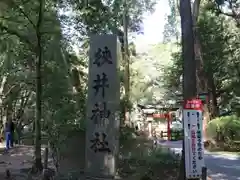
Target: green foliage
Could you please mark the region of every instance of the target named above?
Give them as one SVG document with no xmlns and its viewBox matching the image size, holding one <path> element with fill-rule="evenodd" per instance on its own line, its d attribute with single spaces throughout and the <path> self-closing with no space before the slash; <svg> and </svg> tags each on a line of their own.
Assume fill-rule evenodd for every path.
<svg viewBox="0 0 240 180">
<path fill-rule="evenodd" d="M 36 128 L 36 133 L 34 137 L 40 137 L 42 132 L 46 136 L 54 157 L 54 163 L 58 163 L 60 154 L 66 147 L 61 146 L 70 138 L 69 133 L 79 131 L 84 128 L 86 118 L 85 117 L 87 82 L 86 70 L 88 62 L 89 40 L 86 36 L 90 33 L 115 33 L 122 37 L 122 31 L 120 30 L 122 26 L 123 6 L 123 0 L 95 1 L 91 1 L 87 4 L 83 1 L 68 0 L 64 1 L 52 0 L 48 0 L 44 1 L 45 9 L 42 16 L 42 22 L 39 29 L 38 21 L 39 22 L 40 1 L 21 1 L 15 0 L 7 1 L 0 1 L 0 73 L 2 82 L 6 76 L 6 82 L 2 83 L 3 92 L 0 100 L 1 110 L 1 118 L 15 118 L 20 129 L 26 124 L 30 127 Z M 156 1 L 137 0 L 127 2 L 129 26 L 129 31 L 141 33 L 141 25 L 144 13 L 152 11 Z M 124 128 L 121 132 L 120 141 L 133 141 L 136 135 L 133 129 Z M 137 88 L 141 89 L 137 94 L 136 100 L 149 86 L 155 85 L 157 80 L 156 75 L 151 79 L 143 82 Z M 121 104 L 122 111 L 125 108 L 131 109 L 133 103 L 125 100 L 127 99 L 122 97 Z M 129 43 L 132 59 L 137 56 L 134 44 Z M 36 116 L 36 111 L 38 112 L 37 120 L 41 121 L 41 130 L 38 125 L 33 123 Z M 40 141 L 36 138 L 36 144 L 38 144 L 36 151 L 40 157 Z M 37 69 L 37 62 L 41 54 L 42 56 L 42 62 L 41 67 Z M 40 91 L 36 91 L 36 82 L 41 79 L 41 85 Z M 40 70 L 42 74 L 41 78 L 36 79 L 36 70 Z M 140 75 L 136 73 L 134 78 L 144 78 L 145 74 Z M 153 91 L 149 90 L 145 95 L 151 97 Z M 40 100 L 36 101 L 36 94 L 41 94 Z M 78 52 L 74 51 L 73 45 L 77 45 Z M 159 64 L 155 62 L 154 66 L 159 69 Z M 67 29 L 67 27 L 73 27 L 74 31 Z M 40 107 L 36 110 L 36 102 Z"/>
<path fill-rule="evenodd" d="M 118 174 L 124 177 L 129 176 L 135 179 L 157 179 L 160 177 L 164 179 L 173 178 L 177 178 L 177 173 L 179 166 L 179 161 L 178 157 L 171 154 L 167 148 L 155 147 L 153 146 L 152 142 L 148 140 L 143 136 L 139 136 L 130 140 L 130 138 L 124 145 L 124 149 L 120 148 L 121 155 L 119 161 L 118 159 L 119 165 Z"/>
<path fill-rule="evenodd" d="M 208 85 L 209 93 L 215 92 L 215 95 L 211 97 L 217 101 L 217 105 L 220 109 L 225 108 L 230 109 L 238 114 L 240 112 L 239 107 L 239 100 L 240 95 L 239 86 L 239 73 L 240 65 L 239 52 L 240 44 L 238 43 L 240 38 L 239 33 L 235 33 L 239 30 L 236 26 L 234 22 L 230 19 L 223 15 L 216 15 L 216 13 L 212 12 L 211 7 L 210 8 L 211 3 L 205 1 L 201 3 L 199 17 L 197 24 L 199 41 L 200 41 L 201 54 L 203 61 L 203 67 L 204 73 L 206 77 L 205 82 Z M 164 86 L 169 89 L 171 89 L 170 94 L 174 94 L 176 91 L 181 92 L 181 83 L 180 78 L 182 74 L 182 64 L 183 60 L 181 55 L 181 51 L 172 54 L 173 64 L 165 68 Z M 212 104 L 209 105 L 212 107 Z M 212 103 L 213 101 L 209 102 Z"/>
<path fill-rule="evenodd" d="M 201 14 L 198 24 L 199 28 L 199 38 L 201 43 L 203 59 L 204 61 L 204 69 L 206 73 L 210 72 L 217 73 L 221 72 L 221 67 L 222 67 L 227 64 L 225 59 L 226 55 L 229 55 L 227 50 L 226 47 L 226 43 L 228 39 L 228 32 L 227 34 L 225 27 L 226 29 L 225 18 L 223 17 L 218 17 L 218 18 L 213 14 L 211 12 L 205 11 L 205 12 Z M 218 78 L 217 80 L 223 81 L 222 80 Z"/>
<path fill-rule="evenodd" d="M 144 156 L 139 157 L 134 154 L 133 154 L 132 158 L 135 159 L 142 160 L 146 162 L 147 163 L 157 164 L 162 163 L 168 165 L 173 165 L 178 166 L 178 162 L 179 163 L 175 156 L 172 154 L 166 149 L 162 148 L 157 148 L 159 149 L 151 150 L 150 150 L 144 154 L 142 155 Z"/>
<path fill-rule="evenodd" d="M 179 14 L 178 9 L 179 7 L 178 3 L 180 3 L 176 0 L 168 0 L 168 2 L 170 9 L 170 14 L 166 17 L 166 21 L 167 21 L 164 26 L 164 33 L 163 31 L 164 39 L 164 43 L 174 42 L 178 42 L 179 40 L 180 33 L 178 27 L 180 23 L 179 22 Z"/>
<path fill-rule="evenodd" d="M 87 67 L 88 58 L 86 55 L 89 48 L 89 40 L 84 36 L 90 32 L 100 33 L 105 32 L 117 32 L 122 25 L 123 5 L 123 1 L 119 0 L 109 1 L 106 4 L 101 1 L 93 1 L 86 4 L 82 1 L 60 1 L 46 0 L 45 9 L 41 26 L 41 45 L 43 49 L 42 84 L 43 90 L 42 94 L 43 114 L 42 118 L 46 126 L 54 128 L 54 132 L 58 126 L 61 130 L 61 125 L 73 124 L 77 126 L 84 124 L 86 92 L 86 86 L 87 78 L 84 72 Z M 20 110 L 24 112 L 26 108 L 30 114 L 25 115 L 30 119 L 34 119 L 34 111 L 35 105 L 34 101 L 36 91 L 34 81 L 36 67 L 35 61 L 37 57 L 36 50 L 37 42 L 38 38 L 36 32 L 38 19 L 39 1 L 30 1 L 22 2 L 14 0 L 10 2 L 6 1 L 1 1 L 1 6 L 0 31 L 1 35 L 0 40 L 1 44 L 0 48 L 1 56 L 1 75 L 8 75 L 6 92 L 13 86 L 18 86 L 16 93 L 10 92 L 11 98 L 6 97 L 6 104 L 16 104 L 16 111 Z M 137 32 L 141 32 L 141 24 L 144 11 L 152 12 L 156 1 L 146 1 L 141 0 L 127 3 L 128 9 L 130 31 Z M 79 52 L 78 57 L 71 47 L 72 41 L 72 33 L 80 33 L 82 43 Z M 27 104 L 23 109 L 18 109 L 20 103 L 19 94 L 23 94 L 22 91 L 31 93 L 31 104 Z M 131 103 L 122 98 L 122 107 L 126 107 L 131 108 Z M 70 32 L 64 28 L 70 24 L 74 26 L 76 31 Z M 72 15 L 58 13 L 58 11 L 70 10 Z M 136 55 L 134 44 L 130 44 L 132 55 Z M 21 89 L 18 85 L 21 85 Z"/>
<path fill-rule="evenodd" d="M 217 118 L 210 121 L 207 126 L 207 133 L 209 137 L 216 139 L 219 132 L 227 140 L 240 140 L 240 131 L 239 133 L 240 125 L 240 117 L 238 117 L 234 115 L 230 116 L 226 116 Z"/>
<path fill-rule="evenodd" d="M 137 133 L 136 135 L 135 130 L 134 128 L 126 127 L 122 127 L 120 130 L 120 136 L 119 140 L 122 145 L 125 145 L 123 144 L 128 143 L 136 139 Z"/>
<path fill-rule="evenodd" d="M 123 32 L 119 29 L 124 25 L 122 20 L 124 11 L 124 0 L 108 0 L 104 2 L 100 1 L 84 1 L 69 0 L 61 2 L 62 9 L 72 9 L 73 13 L 71 17 L 65 25 L 71 25 L 77 29 L 81 32 L 81 38 L 89 33 L 89 32 L 94 33 L 106 33 L 112 32 L 121 36 Z M 143 18 L 143 14 L 146 12 L 152 12 L 156 3 L 155 0 L 148 1 L 144 0 L 138 0 L 136 1 L 128 1 L 127 4 L 129 24 L 129 30 L 132 32 L 136 32 L 141 33 L 141 26 Z"/>
<path fill-rule="evenodd" d="M 144 104 L 153 103 L 157 103 L 163 100 L 165 95 L 168 90 L 163 84 L 164 78 L 164 73 L 167 73 L 163 70 L 171 64 L 171 53 L 176 51 L 176 47 L 174 44 L 170 44 L 158 43 L 160 44 L 153 45 L 148 49 L 139 53 L 134 57 L 132 57 L 131 72 L 131 78 L 130 76 L 131 84 L 131 100 L 138 103 Z"/>
<path fill-rule="evenodd" d="M 8 108 L 1 113 L 1 122 L 11 119 L 16 120 L 17 128 L 21 130 L 25 123 L 32 127 L 35 119 L 35 128 L 36 160 L 37 168 L 41 170 L 41 145 L 39 139 L 41 139 L 41 125 L 43 125 L 43 129 L 47 134 L 48 140 L 52 147 L 57 146 L 63 141 L 67 132 L 66 129 L 70 129 L 70 124 L 79 127 L 84 119 L 84 107 L 86 94 L 83 87 L 78 86 L 76 94 L 73 90 L 77 82 L 72 83 L 71 70 L 77 63 L 79 68 L 81 63 L 79 58 L 74 58 L 76 55 L 71 55 L 69 51 L 65 50 L 66 40 L 62 35 L 60 21 L 56 7 L 57 3 L 50 0 L 44 1 L 25 1 L 27 2 L 13 0 L 0 2 L 5 6 L 0 5 L 0 32 L 2 35 L 0 39 L 1 42 L 0 49 L 2 55 L 0 65 L 2 80 L 7 79 L 5 83 L 0 85 L 3 90 L 3 94 L 5 102 L 2 103 L 2 96 L 1 105 L 2 110 Z M 42 13 L 41 3 L 44 7 L 44 12 Z M 57 148 L 52 148 L 54 152 Z"/>
<path fill-rule="evenodd" d="M 183 73 L 183 70 L 182 65 L 183 61 L 182 57 L 181 52 L 176 52 L 171 54 L 172 58 L 173 64 L 174 65 L 166 67 L 164 70 L 164 85 L 169 89 L 174 89 L 178 90 L 180 89 L 181 83 L 180 79 Z"/>
<path fill-rule="evenodd" d="M 240 9 L 240 1 L 236 0 L 213 0 L 215 1 L 211 1 L 207 2 L 207 6 L 210 11 L 215 13 L 217 15 L 224 15 L 228 17 L 230 19 L 234 20 L 234 23 L 239 29 L 240 25 L 239 11 Z"/>
</svg>

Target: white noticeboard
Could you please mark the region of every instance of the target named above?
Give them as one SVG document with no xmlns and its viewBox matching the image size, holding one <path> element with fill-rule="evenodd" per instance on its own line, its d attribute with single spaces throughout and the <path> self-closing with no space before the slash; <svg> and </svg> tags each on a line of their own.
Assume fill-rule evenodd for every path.
<svg viewBox="0 0 240 180">
<path fill-rule="evenodd" d="M 186 177 L 187 179 L 196 178 L 201 178 L 202 172 L 202 168 L 204 165 L 204 149 L 203 140 L 202 125 L 203 119 L 202 112 L 199 108 L 195 109 L 194 108 L 190 106 L 190 107 L 183 109 L 184 130 L 184 135 L 185 153 Z"/>
</svg>

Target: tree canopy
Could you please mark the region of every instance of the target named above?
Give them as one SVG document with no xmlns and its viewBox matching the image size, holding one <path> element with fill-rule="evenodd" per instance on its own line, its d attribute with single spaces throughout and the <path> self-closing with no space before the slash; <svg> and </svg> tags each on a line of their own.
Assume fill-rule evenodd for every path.
<svg viewBox="0 0 240 180">
<path fill-rule="evenodd" d="M 212 2 L 202 1 L 200 8 L 199 18 L 197 24 L 203 60 L 204 64 L 203 65 L 204 72 L 207 76 L 208 92 L 210 95 L 210 106 L 211 114 L 219 114 L 219 107 L 221 111 L 230 110 L 239 113 L 239 107 L 238 103 L 239 93 L 239 73 L 239 45 L 238 41 L 239 37 L 239 28 L 236 22 L 236 17 L 233 15 L 236 10 L 237 13 L 237 7 L 238 1 L 232 1 Z M 168 87 L 175 87 L 175 90 L 181 91 L 181 84 L 180 77 L 183 73 L 181 51 L 172 54 L 173 65 L 166 69 L 165 84 Z M 229 9 L 233 12 L 227 14 L 220 9 L 225 3 Z M 169 26 L 172 22 L 168 22 Z M 171 35 L 175 37 L 175 34 Z"/>
<path fill-rule="evenodd" d="M 93 33 L 112 33 L 117 34 L 121 43 L 123 43 L 123 24 L 124 0 L 94 1 L 82 1 L 68 0 L 64 1 L 56 0 L 40 0 L 36 1 L 30 0 L 5 0 L 0 2 L 0 51 L 1 95 L 0 99 L 1 107 L 1 122 L 2 130 L 6 121 L 13 120 L 17 122 L 17 131 L 19 136 L 25 126 L 31 126 L 35 132 L 35 166 L 36 170 L 41 170 L 41 131 L 46 132 L 52 147 L 61 142 L 64 137 L 71 128 L 75 128 L 84 129 L 85 118 L 85 104 L 87 85 L 87 77 L 89 42 L 89 35 Z M 128 16 L 129 32 L 142 33 L 142 27 L 143 13 L 154 11 L 155 0 L 147 1 L 141 0 L 127 2 Z M 133 47 L 132 51 L 134 54 L 134 44 L 129 48 Z"/>
<path fill-rule="evenodd" d="M 30 127 L 35 141 L 35 156 L 34 167 L 36 171 L 42 170 L 41 147 L 41 138 L 44 133 L 51 147 L 56 153 L 61 143 L 65 140 L 72 130 L 84 130 L 86 119 L 85 115 L 87 94 L 89 39 L 92 34 L 116 34 L 122 46 L 122 54 L 124 54 L 124 27 L 123 16 L 126 14 L 129 34 L 138 34 L 143 33 L 143 20 L 146 12 L 153 13 L 157 0 L 132 0 L 128 1 L 120 0 L 63 0 L 1 0 L 0 5 L 0 125 L 3 134 L 5 122 L 13 120 L 16 122 L 16 130 L 19 138 L 26 126 Z M 197 71 L 199 82 L 204 81 L 205 87 L 198 88 L 198 91 L 206 91 L 209 96 L 208 109 L 212 118 L 219 116 L 224 111 L 232 111 L 236 116 L 240 116 L 240 106 L 239 102 L 240 96 L 240 35 L 239 31 L 240 25 L 240 0 L 201 0 L 198 12 L 193 10 L 195 39 L 195 54 L 200 55 Z M 137 52 L 134 41 L 129 43 L 130 83 L 130 103 L 137 103 L 146 104 L 150 103 L 161 104 L 167 104 L 169 100 L 177 100 L 178 95 L 182 93 L 183 59 L 181 50 L 180 29 L 179 0 L 168 0 L 171 12 L 166 17 L 163 41 L 151 46 L 147 49 Z M 125 61 L 120 61 L 120 70 L 122 102 L 125 102 L 124 97 Z M 123 109 L 128 105 L 122 103 Z"/>
</svg>

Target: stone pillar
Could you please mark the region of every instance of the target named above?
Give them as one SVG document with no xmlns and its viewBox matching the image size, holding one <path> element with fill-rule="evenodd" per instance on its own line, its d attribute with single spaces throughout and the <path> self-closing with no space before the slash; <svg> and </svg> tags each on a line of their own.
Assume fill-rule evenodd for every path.
<svg viewBox="0 0 240 180">
<path fill-rule="evenodd" d="M 111 179 L 115 176 L 116 166 L 116 156 L 118 155 L 119 143 L 119 125 L 120 121 L 119 117 L 120 93 L 119 63 L 120 53 L 120 44 L 118 43 L 117 36 L 113 35 L 95 35 L 90 37 L 90 44 L 88 84 L 87 114 L 86 125 L 86 149 L 85 151 L 86 155 L 85 169 L 86 175 L 90 178 L 96 178 Z"/>
</svg>

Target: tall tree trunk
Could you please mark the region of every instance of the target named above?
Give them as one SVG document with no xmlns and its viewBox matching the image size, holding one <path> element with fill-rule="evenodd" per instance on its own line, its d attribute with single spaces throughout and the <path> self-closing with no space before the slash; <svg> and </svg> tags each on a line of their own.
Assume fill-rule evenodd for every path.
<svg viewBox="0 0 240 180">
<path fill-rule="evenodd" d="M 125 113 L 125 124 L 130 126 L 130 111 L 129 107 L 130 97 L 130 68 L 129 55 L 128 38 L 128 4 L 127 0 L 124 0 L 124 13 L 123 17 L 124 35 L 124 55 L 125 75 L 124 74 L 125 80 L 125 92 L 126 96 Z"/>
<path fill-rule="evenodd" d="M 209 85 L 210 93 L 211 104 L 210 102 L 211 106 L 211 118 L 215 118 L 215 117 L 219 116 L 219 109 L 217 101 L 217 98 L 216 87 L 212 73 L 209 73 L 208 79 L 209 81 L 208 80 Z"/>
<path fill-rule="evenodd" d="M 204 70 L 204 63 L 202 55 L 201 46 L 199 38 L 199 35 L 197 27 L 198 17 L 199 16 L 200 4 L 201 0 L 195 0 L 193 6 L 193 21 L 194 39 L 194 46 L 196 65 L 197 84 L 197 88 L 198 94 L 201 93 L 208 93 L 208 80 Z M 206 140 L 206 131 L 205 133 L 207 123 L 210 119 L 210 115 L 208 106 L 208 102 L 207 102 L 205 103 L 204 104 L 203 111 L 204 115 L 203 124 L 203 135 Z"/>
<path fill-rule="evenodd" d="M 5 110 L 5 108 L 3 106 L 4 88 L 7 82 L 7 76 L 3 76 L 2 79 L 0 89 L 0 100 L 1 116 L 1 135 L 3 135 L 4 126 L 6 121 Z"/>
<path fill-rule="evenodd" d="M 41 126 L 42 110 L 42 106 L 41 108 L 42 102 L 42 76 L 41 72 L 42 64 L 42 55 L 43 51 L 41 43 L 42 43 L 41 26 L 43 19 L 43 17 L 45 2 L 44 0 L 39 0 L 39 6 L 38 21 L 36 27 L 37 44 L 36 51 L 36 77 L 36 108 L 35 127 L 35 160 L 34 165 L 35 171 L 42 171 L 43 167 L 41 159 Z"/>
<path fill-rule="evenodd" d="M 191 8 L 191 4 L 190 0 L 181 0 L 180 3 L 181 28 L 182 30 L 182 50 L 184 62 L 183 63 L 183 88 L 184 100 L 186 100 L 197 97 L 196 96 L 196 91 L 197 93 L 196 86 L 196 64 L 194 50 L 194 43 L 193 26 Z M 185 163 L 184 161 L 185 157 L 185 153 L 184 140 L 183 142 L 183 148 L 181 162 L 180 171 L 179 175 L 178 180 L 184 180 L 186 179 L 185 172 Z"/>
</svg>

